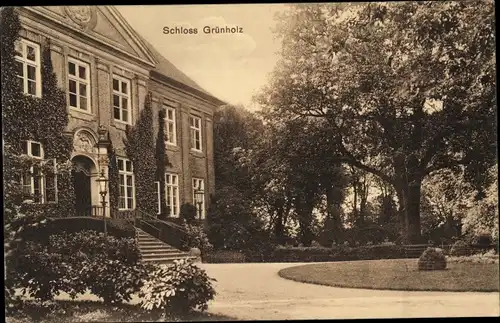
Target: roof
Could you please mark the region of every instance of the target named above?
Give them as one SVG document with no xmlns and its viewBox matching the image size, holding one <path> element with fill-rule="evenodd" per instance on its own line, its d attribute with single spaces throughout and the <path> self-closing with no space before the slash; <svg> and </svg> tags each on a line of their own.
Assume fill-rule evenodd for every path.
<svg viewBox="0 0 500 323">
<path fill-rule="evenodd" d="M 148 49 L 153 55 L 157 62 L 155 69 L 152 74 L 153 77 L 155 72 L 175 82 L 188 87 L 201 96 L 210 99 L 216 103 L 221 105 L 225 103 L 204 89 L 200 86 L 193 80 L 186 75 L 154 48 L 154 46 L 146 40 L 146 39 L 136 32 L 139 36 Z"/>
</svg>

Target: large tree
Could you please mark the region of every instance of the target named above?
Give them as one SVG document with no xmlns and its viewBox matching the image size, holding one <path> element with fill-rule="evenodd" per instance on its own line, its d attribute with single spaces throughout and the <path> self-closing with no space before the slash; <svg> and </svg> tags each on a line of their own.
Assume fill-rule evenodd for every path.
<svg viewBox="0 0 500 323">
<path fill-rule="evenodd" d="M 221 107 L 215 112 L 214 119 L 214 162 L 216 182 L 216 191 L 224 188 L 230 186 L 238 190 L 245 196 L 251 197 L 256 187 L 252 184 L 250 171 L 238 159 L 238 152 L 243 151 L 252 150 L 258 144 L 260 140 L 259 136 L 262 134 L 264 126 L 259 118 L 251 112 L 240 106 L 225 105 Z"/>
<path fill-rule="evenodd" d="M 496 157 L 496 117 L 494 7 L 492 1 L 456 1 L 446 1 L 355 4 L 292 5 L 290 10 L 282 16 L 277 30 L 282 39 L 282 58 L 278 63 L 271 82 L 259 98 L 262 105 L 279 113 L 304 117 L 316 117 L 327 121 L 333 135 L 329 143 L 336 146 L 339 152 L 337 159 L 374 174 L 394 186 L 398 197 L 404 237 L 410 242 L 420 241 L 420 200 L 422 180 L 429 174 L 443 168 L 453 169 L 460 165 L 465 165 L 467 179 L 479 187 L 484 186 L 486 170 Z"/>
</svg>

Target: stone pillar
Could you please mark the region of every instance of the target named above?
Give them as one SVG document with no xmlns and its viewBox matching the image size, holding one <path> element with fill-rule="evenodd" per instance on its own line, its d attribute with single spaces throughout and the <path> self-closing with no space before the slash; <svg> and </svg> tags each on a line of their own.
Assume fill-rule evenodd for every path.
<svg viewBox="0 0 500 323">
<path fill-rule="evenodd" d="M 110 123 L 112 113 L 111 100 L 111 89 L 110 69 L 108 64 L 101 60 L 96 59 L 96 69 L 97 73 L 96 82 L 96 94 L 95 103 L 96 111 L 98 116 L 99 124 L 104 124 L 109 125 Z"/>
</svg>

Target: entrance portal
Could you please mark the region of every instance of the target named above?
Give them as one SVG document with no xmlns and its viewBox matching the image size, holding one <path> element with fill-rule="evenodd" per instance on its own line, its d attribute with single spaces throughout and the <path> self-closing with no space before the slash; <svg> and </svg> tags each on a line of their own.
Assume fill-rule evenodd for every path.
<svg viewBox="0 0 500 323">
<path fill-rule="evenodd" d="M 79 155 L 72 158 L 73 165 L 72 176 L 76 200 L 75 207 L 77 216 L 92 216 L 95 211 L 93 206 L 92 189 L 92 173 L 95 172 L 95 167 L 93 162 L 90 158 Z"/>
</svg>

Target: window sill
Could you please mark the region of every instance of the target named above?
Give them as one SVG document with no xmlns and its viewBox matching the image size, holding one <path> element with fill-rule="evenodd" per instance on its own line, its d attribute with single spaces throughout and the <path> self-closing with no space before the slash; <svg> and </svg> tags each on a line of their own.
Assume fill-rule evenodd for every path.
<svg viewBox="0 0 500 323">
<path fill-rule="evenodd" d="M 112 118 L 113 125 L 118 129 L 126 131 L 127 126 L 133 126 L 129 123 L 127 123 L 119 120 L 113 119 Z"/>
<path fill-rule="evenodd" d="M 69 107 L 69 111 L 71 116 L 74 117 L 89 121 L 95 118 L 96 116 L 94 113 L 76 108 L 72 107 Z"/>
<path fill-rule="evenodd" d="M 115 119 L 113 119 L 113 122 L 119 124 L 121 124 L 125 126 L 129 125 L 129 126 L 133 125 L 129 122 L 126 122 L 121 120 Z"/>
<path fill-rule="evenodd" d="M 196 157 L 200 157 L 201 158 L 205 157 L 205 156 L 204 152 L 199 150 L 191 149 L 190 152 L 190 154 Z"/>
<path fill-rule="evenodd" d="M 176 145 L 170 144 L 166 144 L 165 146 L 167 151 L 172 151 L 176 152 L 180 151 L 180 147 Z"/>
<path fill-rule="evenodd" d="M 33 98 L 41 99 L 42 97 L 41 93 L 33 94 L 28 93 L 23 91 L 23 93 L 25 96 L 29 96 Z"/>
</svg>

